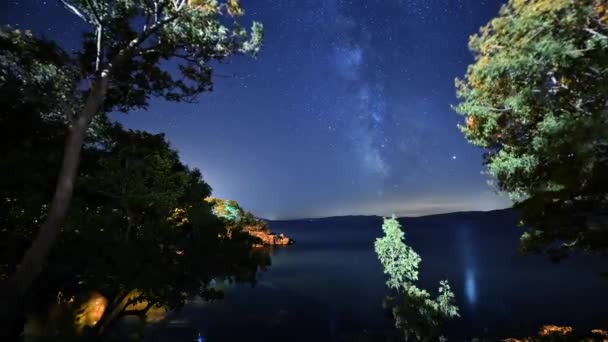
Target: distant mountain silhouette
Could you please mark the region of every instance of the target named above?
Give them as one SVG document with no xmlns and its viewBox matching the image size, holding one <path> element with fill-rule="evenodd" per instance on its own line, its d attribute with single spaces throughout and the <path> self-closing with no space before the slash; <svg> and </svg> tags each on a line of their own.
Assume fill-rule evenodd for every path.
<svg viewBox="0 0 608 342">
<path fill-rule="evenodd" d="M 495 220 L 503 218 L 513 219 L 519 215 L 519 210 L 511 208 L 507 208 L 505 209 L 501 209 L 486 211 L 468 211 L 445 213 L 421 216 L 407 216 L 399 217 L 400 221 L 410 221 L 441 219 L 441 220 L 450 219 L 471 219 L 482 220 L 487 218 L 491 218 Z M 363 221 L 378 221 L 382 219 L 382 216 L 376 215 L 346 215 L 344 216 L 334 216 L 318 218 L 286 219 L 288 220 L 272 220 L 264 219 L 265 221 L 277 224 L 292 222 L 317 222 L 330 223 L 328 222 L 342 223 L 352 221 L 362 222 Z"/>
</svg>

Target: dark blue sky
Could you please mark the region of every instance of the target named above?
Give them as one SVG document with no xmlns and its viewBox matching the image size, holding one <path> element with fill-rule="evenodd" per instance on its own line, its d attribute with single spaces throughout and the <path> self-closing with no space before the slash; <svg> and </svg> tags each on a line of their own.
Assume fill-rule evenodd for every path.
<svg viewBox="0 0 608 342">
<path fill-rule="evenodd" d="M 113 116 L 129 127 L 165 133 L 186 164 L 200 168 L 217 196 L 236 200 L 259 216 L 270 218 L 312 217 L 351 214 L 414 215 L 465 210 L 484 210 L 506 207 L 510 202 L 495 194 L 486 182 L 481 161 L 482 151 L 469 145 L 455 125 L 463 120 L 449 106 L 456 104 L 454 78 L 463 75 L 473 58 L 467 48 L 468 36 L 496 15 L 502 0 L 242 0 L 248 19 L 262 21 L 265 27 L 265 46 L 257 59 L 235 58 L 217 67 L 217 73 L 227 77 L 215 78 L 215 92 L 202 95 L 197 104 L 181 104 L 153 101 L 148 111 Z M 78 46 L 83 25 L 55 0 L 4 0 L 0 5 L 0 23 L 26 28 L 60 42 L 67 47 Z"/>
</svg>

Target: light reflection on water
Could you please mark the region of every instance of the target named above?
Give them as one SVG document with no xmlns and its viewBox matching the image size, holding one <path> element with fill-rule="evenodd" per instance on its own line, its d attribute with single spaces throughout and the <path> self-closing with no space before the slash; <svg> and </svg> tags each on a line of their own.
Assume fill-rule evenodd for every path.
<svg viewBox="0 0 608 342">
<path fill-rule="evenodd" d="M 463 273 L 465 274 L 463 286 L 467 302 L 471 310 L 474 310 L 476 305 L 477 300 L 476 265 L 475 253 L 474 249 L 475 243 L 474 238 L 471 233 L 471 228 L 466 224 L 459 226 L 458 230 L 460 247 L 462 252 L 464 268 Z"/>
<path fill-rule="evenodd" d="M 475 306 L 477 299 L 477 295 L 475 275 L 474 270 L 469 268 L 470 269 L 466 269 L 465 274 L 465 286 L 464 284 L 466 296 L 469 305 L 473 307 Z"/>
</svg>

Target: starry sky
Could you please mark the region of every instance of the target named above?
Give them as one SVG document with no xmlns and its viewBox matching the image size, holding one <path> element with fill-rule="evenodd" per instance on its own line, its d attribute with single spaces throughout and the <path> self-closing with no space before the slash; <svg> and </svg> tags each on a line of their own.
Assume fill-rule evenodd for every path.
<svg viewBox="0 0 608 342">
<path fill-rule="evenodd" d="M 508 199 L 495 193 L 483 172 L 482 151 L 468 144 L 456 126 L 463 119 L 450 108 L 456 103 L 454 79 L 464 74 L 473 57 L 467 47 L 468 37 L 498 13 L 502 0 L 241 0 L 246 13 L 244 21 L 259 20 L 265 25 L 265 45 L 257 59 L 238 57 L 216 66 L 215 91 L 201 95 L 196 104 L 172 103 L 154 99 L 148 110 L 111 116 L 131 128 L 164 133 L 186 164 L 200 169 L 218 197 L 233 199 L 258 216 L 273 219 L 303 218 L 355 214 L 399 215 L 410 216 L 469 210 L 488 210 L 510 206 Z M 68 50 L 78 48 L 82 30 L 90 30 L 56 0 L 2 0 L 0 4 L 0 23 L 24 29 L 57 41 Z"/>
</svg>

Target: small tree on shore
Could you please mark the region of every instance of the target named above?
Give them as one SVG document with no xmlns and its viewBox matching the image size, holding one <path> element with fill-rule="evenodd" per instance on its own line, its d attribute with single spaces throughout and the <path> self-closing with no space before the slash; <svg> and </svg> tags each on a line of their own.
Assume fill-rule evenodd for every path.
<svg viewBox="0 0 608 342">
<path fill-rule="evenodd" d="M 418 288 L 415 283 L 418 279 L 418 269 L 421 258 L 411 247 L 405 244 L 405 236 L 398 221 L 394 215 L 390 218 L 385 218 L 382 227 L 384 236 L 376 240 L 374 245 L 376 253 L 383 267 L 384 272 L 387 276 L 387 286 L 397 292 L 395 296 L 388 296 L 385 300 L 385 306 L 391 310 L 396 326 L 402 333 L 406 340 L 413 338 L 420 341 L 435 340 L 440 336 L 441 328 L 445 321 L 452 318 L 459 317 L 458 308 L 454 303 L 454 295 L 447 280 L 440 281 L 438 297 L 434 300 L 426 290 Z"/>
</svg>

